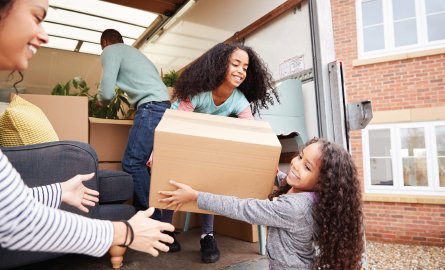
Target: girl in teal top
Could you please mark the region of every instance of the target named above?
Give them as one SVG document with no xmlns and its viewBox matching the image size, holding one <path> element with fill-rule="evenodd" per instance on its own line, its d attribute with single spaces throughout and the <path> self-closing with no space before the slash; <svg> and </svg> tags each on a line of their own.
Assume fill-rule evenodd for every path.
<svg viewBox="0 0 445 270">
<path fill-rule="evenodd" d="M 279 102 L 277 91 L 271 75 L 263 62 L 251 48 L 244 45 L 220 43 L 209 50 L 184 70 L 174 86 L 175 90 L 173 96 L 176 100 L 171 107 L 173 109 L 226 116 L 234 116 L 245 119 L 254 119 L 253 115 L 263 108 L 267 109 L 269 104 L 273 104 L 275 97 Z M 216 262 L 219 258 L 219 251 L 213 233 L 213 215 L 203 215 L 201 242 L 201 260 L 206 263 Z M 172 222 L 172 210 L 163 210 L 162 222 Z M 180 245 L 176 240 L 170 247 L 170 251 L 180 251 Z"/>
<path fill-rule="evenodd" d="M 184 70 L 178 80 L 175 84 L 173 98 L 178 100 L 172 105 L 173 109 L 192 111 L 217 115 L 233 115 L 242 118 L 253 119 L 253 114 L 259 113 L 260 108 L 268 109 L 268 104 L 273 104 L 275 97 L 279 102 L 277 91 L 271 75 L 266 66 L 254 51 L 249 47 L 241 45 L 220 43 L 209 50 Z"/>
</svg>

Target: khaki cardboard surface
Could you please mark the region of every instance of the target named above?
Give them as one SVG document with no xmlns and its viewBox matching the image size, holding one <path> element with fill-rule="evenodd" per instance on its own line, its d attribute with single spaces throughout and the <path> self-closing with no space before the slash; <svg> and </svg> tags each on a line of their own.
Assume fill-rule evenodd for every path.
<svg viewBox="0 0 445 270">
<path fill-rule="evenodd" d="M 59 140 L 73 140 L 88 143 L 88 98 L 84 96 L 69 96 L 47 95 L 25 94 L 20 94 L 21 97 L 40 108 L 45 114 L 51 123 L 59 138 Z"/>
<path fill-rule="evenodd" d="M 99 168 L 102 169 L 121 170 L 121 161 L 127 144 L 129 131 L 132 126 L 132 120 L 122 120 L 102 119 L 90 117 L 89 120 L 89 144 L 96 150 L 99 160 Z"/>
<path fill-rule="evenodd" d="M 231 219 L 227 217 L 221 216 L 215 216 L 214 223 L 214 231 L 218 234 L 229 236 L 241 240 L 251 242 L 258 242 L 258 226 L 247 223 L 242 221 Z"/>
<path fill-rule="evenodd" d="M 280 142 L 267 122 L 241 119 L 172 110 L 167 110 L 155 131 L 152 174 L 149 205 L 164 209 L 166 205 L 158 202 L 159 196 L 157 192 L 161 190 L 171 190 L 175 189 L 167 182 L 171 179 L 190 185 L 196 190 L 225 195 L 230 195 L 242 198 L 254 198 L 265 199 L 272 189 L 281 150 Z M 196 203 L 189 203 L 181 207 L 182 211 L 201 213 L 209 213 L 198 208 Z"/>
</svg>

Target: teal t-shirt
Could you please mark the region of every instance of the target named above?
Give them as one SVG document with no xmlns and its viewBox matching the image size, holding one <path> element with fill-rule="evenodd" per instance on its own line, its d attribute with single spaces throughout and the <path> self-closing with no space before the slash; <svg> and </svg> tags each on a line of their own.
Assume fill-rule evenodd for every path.
<svg viewBox="0 0 445 270">
<path fill-rule="evenodd" d="M 194 112 L 204 113 L 208 114 L 225 116 L 234 115 L 238 115 L 249 106 L 249 103 L 242 92 L 235 88 L 229 98 L 222 104 L 218 106 L 215 105 L 213 99 L 212 95 L 212 91 L 203 92 L 199 94 L 192 97 L 191 100 L 192 105 L 194 108 Z M 180 100 L 178 100 L 172 104 L 171 109 L 177 110 L 180 104 Z"/>
<path fill-rule="evenodd" d="M 102 69 L 103 67 L 102 77 L 99 89 L 99 99 L 107 101 L 111 100 L 115 94 L 115 87 L 118 86 L 128 95 L 130 104 L 133 106 L 142 104 L 151 101 L 165 101 L 170 99 L 165 85 L 162 81 L 158 72 L 155 66 L 145 55 L 135 48 L 122 43 L 106 46 L 101 55 Z"/>
</svg>

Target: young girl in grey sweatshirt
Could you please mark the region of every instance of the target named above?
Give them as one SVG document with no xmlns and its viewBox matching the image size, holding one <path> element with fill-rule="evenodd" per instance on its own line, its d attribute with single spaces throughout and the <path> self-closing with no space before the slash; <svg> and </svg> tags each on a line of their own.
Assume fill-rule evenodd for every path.
<svg viewBox="0 0 445 270">
<path fill-rule="evenodd" d="M 269 196 L 269 200 L 245 199 L 199 192 L 184 184 L 173 181 L 170 183 L 178 188 L 174 191 L 160 191 L 159 193 L 168 197 L 159 200 L 168 204 L 167 208 L 174 207 L 177 211 L 184 203 L 196 200 L 199 208 L 250 223 L 268 226 L 267 242 L 266 247 L 270 269 L 360 269 L 360 261 L 363 248 L 363 235 L 361 199 L 361 191 L 355 166 L 348 152 L 336 144 L 320 139 L 314 138 L 306 144 L 305 148 L 291 162 L 288 174 L 278 180 L 278 188 Z"/>
</svg>

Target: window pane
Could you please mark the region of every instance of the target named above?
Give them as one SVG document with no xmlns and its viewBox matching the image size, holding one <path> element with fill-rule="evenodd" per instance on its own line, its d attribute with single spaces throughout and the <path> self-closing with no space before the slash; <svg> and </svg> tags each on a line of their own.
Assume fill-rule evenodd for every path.
<svg viewBox="0 0 445 270">
<path fill-rule="evenodd" d="M 445 26 L 444 28 L 445 22 L 445 12 L 433 15 L 428 15 L 427 18 L 428 35 L 428 39 L 429 41 L 433 41 L 445 39 Z"/>
<path fill-rule="evenodd" d="M 402 159 L 403 172 L 404 186 L 428 186 L 427 165 L 426 158 L 408 157 Z"/>
<path fill-rule="evenodd" d="M 379 130 L 369 130 L 369 148 L 370 156 L 373 157 L 390 157 L 391 150 L 390 131 L 389 129 L 381 129 Z"/>
<path fill-rule="evenodd" d="M 445 187 L 445 157 L 441 157 L 438 159 L 439 169 L 439 181 L 440 187 Z"/>
<path fill-rule="evenodd" d="M 374 130 L 369 130 L 369 145 L 371 176 L 371 185 L 386 185 L 393 186 L 393 175 L 391 155 L 391 140 L 390 129 L 378 129 Z"/>
<path fill-rule="evenodd" d="M 437 126 L 436 129 L 436 136 L 437 154 L 438 158 L 439 178 L 439 182 L 441 187 L 445 187 L 445 126 Z"/>
<path fill-rule="evenodd" d="M 367 52 L 377 50 L 384 49 L 384 38 L 383 25 L 379 25 L 379 26 L 370 27 L 363 30 L 364 47 L 364 51 Z"/>
<path fill-rule="evenodd" d="M 416 20 L 414 19 L 409 19 L 411 20 L 407 20 L 396 22 L 394 24 L 395 46 L 397 47 L 409 45 L 418 43 L 417 42 L 417 37 Z"/>
<path fill-rule="evenodd" d="M 445 1 L 441 0 L 425 0 L 426 10 L 427 14 L 433 13 L 436 12 L 445 11 Z"/>
<path fill-rule="evenodd" d="M 436 129 L 436 142 L 437 146 L 438 156 L 442 156 L 445 157 L 445 126 L 437 126 Z"/>
<path fill-rule="evenodd" d="M 412 18 L 416 16 L 415 9 L 415 4 L 414 0 L 394 0 L 392 1 L 393 7 L 393 17 L 394 21 L 402 19 Z"/>
<path fill-rule="evenodd" d="M 420 127 L 418 128 L 402 128 L 400 129 L 401 139 L 401 143 L 402 153 L 406 153 L 403 155 L 404 157 L 408 156 L 412 157 L 422 155 L 423 157 L 423 152 L 425 149 L 425 147 L 424 128 Z"/>
<path fill-rule="evenodd" d="M 371 0 L 369 1 L 363 1 L 362 4 L 362 11 L 363 27 L 364 27 L 377 24 L 381 24 L 384 22 L 383 21 L 382 0 Z"/>
<path fill-rule="evenodd" d="M 420 127 L 418 128 L 400 128 L 401 140 L 401 150 L 402 162 L 404 185 L 407 186 L 428 186 L 428 179 L 426 161 L 426 153 L 424 132 L 424 128 Z"/>
<path fill-rule="evenodd" d="M 393 185 L 392 168 L 392 163 L 390 158 L 372 158 L 370 159 L 371 177 L 371 185 L 380 185 L 391 186 Z"/>
</svg>

